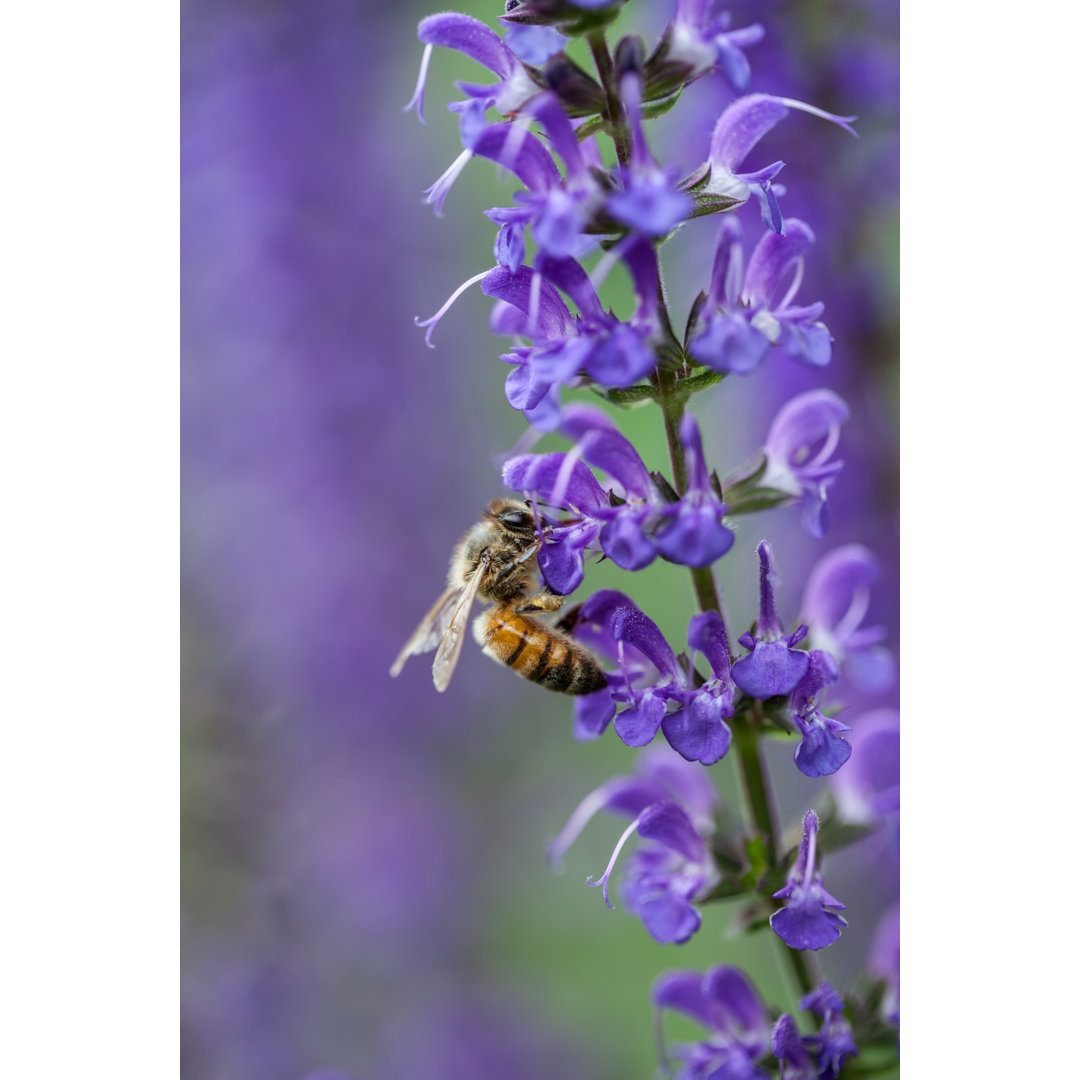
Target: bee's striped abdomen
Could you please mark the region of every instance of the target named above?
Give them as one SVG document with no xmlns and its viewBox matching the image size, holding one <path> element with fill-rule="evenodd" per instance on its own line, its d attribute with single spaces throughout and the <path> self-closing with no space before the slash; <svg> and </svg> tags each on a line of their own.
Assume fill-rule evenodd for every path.
<svg viewBox="0 0 1080 1080">
<path fill-rule="evenodd" d="M 499 606 L 481 615 L 475 625 L 476 636 L 486 654 L 510 667 L 520 675 L 549 689 L 574 695 L 592 693 L 606 685 L 606 678 L 592 654 L 564 634 L 531 617 L 517 613 L 510 606 Z"/>
</svg>

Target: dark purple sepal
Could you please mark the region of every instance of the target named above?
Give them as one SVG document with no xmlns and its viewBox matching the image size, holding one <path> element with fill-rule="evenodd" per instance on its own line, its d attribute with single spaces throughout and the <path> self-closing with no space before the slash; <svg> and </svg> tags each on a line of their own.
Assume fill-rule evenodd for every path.
<svg viewBox="0 0 1080 1080">
<path fill-rule="evenodd" d="M 751 697 L 762 700 L 772 697 L 790 694 L 806 674 L 809 664 L 809 654 L 804 651 L 790 649 L 787 640 L 783 638 L 777 641 L 755 643 L 752 652 L 734 663 L 731 671 L 733 680 L 738 687 Z"/>
</svg>

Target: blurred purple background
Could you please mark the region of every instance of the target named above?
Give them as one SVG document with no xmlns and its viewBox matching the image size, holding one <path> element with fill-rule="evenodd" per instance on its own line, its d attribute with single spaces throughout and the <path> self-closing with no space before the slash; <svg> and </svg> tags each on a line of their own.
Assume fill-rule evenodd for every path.
<svg viewBox="0 0 1080 1080">
<path fill-rule="evenodd" d="M 646 1077 L 653 1067 L 647 986 L 662 968 L 732 962 L 763 968 L 762 989 L 781 993 L 768 940 L 724 941 L 719 910 L 706 912 L 706 929 L 684 949 L 659 948 L 625 914 L 608 912 L 580 878 L 603 867 L 616 827 L 584 839 L 564 879 L 548 875 L 542 848 L 581 795 L 611 774 L 632 771 L 632 754 L 609 735 L 593 745 L 572 743 L 568 705 L 516 679 L 467 646 L 450 692 L 436 695 L 422 658 L 393 681 L 386 674 L 396 650 L 440 590 L 451 545 L 500 486 L 495 460 L 522 431 L 506 402 L 482 297 L 465 297 L 427 350 L 412 317 L 431 314 L 462 279 L 490 265 L 493 230 L 478 212 L 507 198 L 491 171 L 474 162 L 437 220 L 419 195 L 457 153 L 456 125 L 442 109 L 453 77 L 476 78 L 475 66 L 443 54 L 433 64 L 426 128 L 402 113 L 421 56 L 414 30 L 428 4 L 324 0 L 186 0 L 183 9 L 184 909 L 184 1075 L 215 1080 L 288 1080 L 331 1068 L 348 1077 Z M 810 542 L 791 513 L 773 512 L 744 526 L 743 537 L 771 536 L 778 552 L 791 617 L 808 567 L 831 546 L 857 539 L 874 549 L 884 568 L 869 619 L 898 628 L 896 426 L 897 11 L 894 3 L 731 3 L 737 23 L 760 18 L 768 37 L 750 53 L 754 87 L 860 115 L 859 142 L 804 115 L 785 122 L 759 150 L 787 161 L 785 213 L 809 220 L 818 235 L 803 288 L 822 300 L 836 341 L 833 365 L 822 373 L 774 363 L 695 402 L 721 473 L 757 448 L 778 405 L 808 386 L 833 386 L 853 407 L 840 447 L 847 464 L 834 490 L 832 533 Z M 872 840 L 838 858 L 828 887 L 848 901 L 852 925 L 824 961 L 841 982 L 863 964 L 878 917 L 895 892 L 894 847 Z M 704 155 L 712 122 L 731 94 L 718 79 L 700 80 L 656 135 L 665 159 L 689 167 Z M 708 220 L 676 237 L 664 259 L 681 312 L 706 279 L 715 231 Z M 666 565 L 641 576 L 640 601 L 665 629 L 686 623 L 690 595 L 685 573 Z M 736 622 L 753 616 L 752 542 L 719 570 Z M 792 815 L 820 790 L 790 768 L 790 746 L 774 747 L 783 805 Z M 845 690 L 850 714 L 897 703 L 896 693 L 866 701 Z M 604 569 L 586 587 L 637 585 Z M 457 5 L 493 24 L 494 9 Z M 734 799 L 724 762 L 717 785 Z"/>
</svg>

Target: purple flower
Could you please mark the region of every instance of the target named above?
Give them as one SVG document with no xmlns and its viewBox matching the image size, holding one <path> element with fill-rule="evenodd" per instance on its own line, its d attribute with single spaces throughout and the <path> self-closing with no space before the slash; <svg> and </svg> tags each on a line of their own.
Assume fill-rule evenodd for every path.
<svg viewBox="0 0 1080 1080">
<path fill-rule="evenodd" d="M 627 746 L 643 747 L 654 739 L 665 715 L 668 700 L 682 696 L 685 682 L 674 653 L 657 626 L 620 591 L 607 589 L 596 592 L 580 606 L 573 635 L 599 653 L 616 659 L 617 670 L 608 674 L 608 684 L 601 691 L 575 699 L 575 738 L 592 739 L 599 736 L 615 716 L 618 705 L 625 705 L 615 721 L 616 733 Z"/>
<path fill-rule="evenodd" d="M 725 215 L 721 222 L 707 298 L 689 346 L 693 358 L 722 373 L 745 374 L 754 369 L 773 345 L 781 355 L 811 366 L 824 366 L 831 358 L 831 335 L 820 319 L 824 306 L 821 302 L 799 307 L 793 303 L 802 279 L 804 253 L 814 241 L 814 234 L 806 224 L 794 218 L 787 221 L 784 235 L 766 232 L 754 249 L 744 275 L 740 224 L 734 216 Z"/>
<path fill-rule="evenodd" d="M 725 624 L 717 612 L 706 612 L 692 617 L 687 640 L 691 650 L 701 650 L 713 670 L 713 677 L 696 689 L 685 688 L 681 697 L 682 709 L 663 718 L 662 729 L 668 742 L 686 761 L 697 761 L 704 765 L 713 765 L 726 754 L 731 742 L 731 730 L 725 721 L 734 714 L 733 702 L 735 687 L 731 677 L 730 657 Z M 693 658 L 691 654 L 690 673 L 694 670 Z"/>
<path fill-rule="evenodd" d="M 867 548 L 858 544 L 851 544 L 832 550 L 819 561 L 809 575 L 803 597 L 802 611 L 809 628 L 811 643 L 833 655 L 856 687 L 866 693 L 881 693 L 890 689 L 895 680 L 895 663 L 892 653 L 879 644 L 887 632 L 884 626 L 861 627 L 870 603 L 870 584 L 881 574 L 877 560 Z"/>
<path fill-rule="evenodd" d="M 576 443 L 571 453 L 525 454 L 508 459 L 503 468 L 503 483 L 533 500 L 572 511 L 574 519 L 547 530 L 538 558 L 544 579 L 556 592 L 569 593 L 582 582 L 585 551 L 598 548 L 624 570 L 639 570 L 650 564 L 658 554 L 680 565 L 703 566 L 712 563 L 729 549 L 735 536 L 722 522 L 725 508 L 710 486 L 696 422 L 687 415 L 679 428 L 688 463 L 689 481 L 686 493 L 677 503 L 665 504 L 639 454 L 603 411 L 584 405 L 571 405 L 561 412 L 560 431 Z M 606 473 L 607 490 L 601 487 L 581 459 Z"/>
<path fill-rule="evenodd" d="M 420 21 L 417 35 L 425 47 L 416 88 L 405 110 L 416 108 L 419 118 L 423 120 L 423 95 L 432 52 L 436 45 L 453 49 L 477 61 L 499 76 L 499 82 L 492 85 L 458 84 L 471 100 L 479 103 L 485 108 L 492 104 L 503 115 L 513 115 L 527 99 L 538 91 L 522 64 L 494 31 L 478 20 L 461 13 L 447 12 L 430 16 Z"/>
<path fill-rule="evenodd" d="M 434 316 L 415 323 L 426 328 L 428 345 L 435 327 L 466 288 L 479 282 L 484 293 L 499 301 L 492 315 L 492 330 L 533 339 L 533 346 L 518 346 L 501 358 L 515 367 L 506 381 L 506 399 L 543 430 L 552 430 L 560 420 L 555 388 L 561 385 L 578 385 L 584 377 L 600 385 L 622 387 L 636 382 L 655 368 L 657 359 L 649 341 L 657 328 L 658 263 L 652 243 L 638 237 L 620 245 L 619 254 L 629 268 L 640 303 L 629 322 L 622 322 L 604 310 L 584 268 L 573 258 L 556 259 L 541 253 L 535 269 L 523 265 L 513 270 L 514 261 L 508 255 L 517 248 L 510 242 L 497 246 L 497 251 L 507 253 L 507 263 L 476 275 L 459 286 Z M 581 315 L 572 316 L 559 290 L 573 300 Z"/>
<path fill-rule="evenodd" d="M 711 831 L 719 800 L 706 772 L 691 765 L 662 745 L 655 745 L 641 752 L 636 760 L 636 775 L 614 777 L 589 793 L 572 813 L 565 826 L 548 846 L 548 863 L 553 870 L 561 869 L 562 858 L 595 814 L 601 810 L 633 819 L 650 805 L 666 801 L 676 801 L 686 811 L 698 832 L 705 834 Z"/>
<path fill-rule="evenodd" d="M 487 143 L 482 139 L 473 149 L 517 173 L 529 189 L 514 196 L 519 206 L 487 210 L 486 216 L 505 227 L 530 225 L 539 250 L 557 259 L 580 255 L 595 243 L 582 235 L 586 225 L 603 204 L 603 195 L 588 167 L 583 149 L 560 103 L 552 93 L 542 93 L 529 102 L 527 112 L 542 123 L 549 143 L 564 161 L 565 179 L 559 172 L 554 160 L 543 144 L 530 142 L 521 135 L 521 129 L 505 125 L 495 125 L 488 129 Z M 546 153 L 552 168 L 533 168 L 527 173 L 514 167 L 514 157 L 524 145 L 533 153 Z M 497 132 L 512 132 L 497 143 Z"/>
<path fill-rule="evenodd" d="M 743 93 L 749 84 L 750 66 L 742 49 L 763 39 L 765 29 L 758 23 L 734 30 L 730 30 L 730 14 L 725 12 L 716 18 L 709 18 L 710 0 L 678 0 L 676 14 L 670 28 L 665 59 L 687 64 L 692 75 L 698 75 L 718 65 L 733 87 Z"/>
<path fill-rule="evenodd" d="M 816 1035 L 801 1036 L 791 1014 L 782 1014 L 774 1028 L 772 1042 L 773 1051 L 780 1063 L 780 1080 L 834 1080 L 839 1074 L 845 1059 L 858 1053 L 852 1034 L 851 1028 L 843 1014 L 844 1005 L 842 999 L 828 982 L 824 982 L 800 1001 L 800 1009 L 812 1011 L 822 1023 Z"/>
<path fill-rule="evenodd" d="M 605 904 L 614 911 L 608 896 L 608 882 L 622 848 L 635 830 L 642 839 L 653 842 L 635 850 L 620 893 L 628 909 L 640 918 L 647 931 L 659 944 L 685 943 L 701 925 L 701 915 L 692 903 L 697 894 L 719 879 L 710 851 L 684 809 L 675 802 L 661 802 L 649 806 L 628 826 L 619 839 L 603 875 L 598 880 L 586 879 L 587 886 L 602 887 Z"/>
<path fill-rule="evenodd" d="M 847 906 L 825 890 L 820 872 L 815 865 L 818 819 L 814 810 L 807 810 L 803 820 L 803 834 L 796 860 L 789 873 L 787 884 L 774 894 L 774 898 L 787 900 L 787 904 L 770 917 L 770 925 L 780 938 L 791 948 L 802 950 L 819 950 L 833 943 L 840 935 L 840 929 L 848 924 L 834 909 L 842 910 Z"/>
<path fill-rule="evenodd" d="M 780 1080 L 818 1080 L 818 1070 L 811 1058 L 804 1039 L 800 1034 L 796 1023 L 791 1014 L 785 1013 L 778 1020 L 773 1029 L 771 1042 L 773 1054 L 778 1059 Z"/>
<path fill-rule="evenodd" d="M 675 187 L 675 172 L 661 170 L 648 150 L 642 123 L 641 110 L 642 88 L 640 74 L 632 71 L 622 76 L 620 93 L 631 130 L 631 152 L 629 164 L 620 171 L 623 187 L 608 198 L 606 208 L 612 218 L 647 236 L 662 237 L 689 217 L 694 207 L 692 198 Z"/>
<path fill-rule="evenodd" d="M 651 477 L 635 449 L 601 410 L 585 405 L 571 405 L 562 412 L 560 430 L 577 443 L 570 454 L 518 455 L 504 464 L 503 481 L 508 487 L 526 494 L 531 500 L 565 508 L 575 514 L 574 520 L 547 530 L 538 558 L 541 571 L 549 586 L 563 594 L 573 591 L 582 580 L 585 550 L 597 546 L 621 568 L 637 571 L 654 560 L 658 547 L 647 533 L 658 518 L 661 501 Z M 605 493 L 581 458 L 604 470 L 611 486 Z"/>
<path fill-rule="evenodd" d="M 819 1032 L 805 1040 L 807 1047 L 815 1053 L 818 1069 L 818 1080 L 835 1080 L 839 1075 L 845 1059 L 858 1054 L 850 1025 L 844 1016 L 844 1002 L 829 982 L 823 982 L 818 988 L 805 996 L 800 1002 L 800 1008 L 814 1013 L 821 1022 Z"/>
<path fill-rule="evenodd" d="M 677 503 L 665 506 L 661 512 L 668 522 L 656 532 L 656 543 L 662 555 L 670 562 L 693 567 L 708 566 L 725 554 L 734 542 L 734 534 L 722 521 L 726 508 L 714 491 L 710 483 L 698 426 L 693 416 L 687 413 L 680 422 L 679 437 L 685 453 L 687 468 L 687 490 Z"/>
<path fill-rule="evenodd" d="M 618 669 L 607 674 L 608 683 L 601 691 L 575 699 L 575 738 L 590 739 L 600 736 L 614 717 L 616 733 L 627 746 L 640 747 L 652 742 L 661 726 L 670 745 L 686 760 L 713 765 L 726 754 L 732 736 L 726 720 L 733 715 L 734 684 L 731 679 L 726 631 L 721 616 L 713 611 L 692 618 L 688 634 L 689 648 L 703 652 L 714 672 L 700 687 L 694 686 L 692 657 L 689 678 L 658 628 L 629 598 L 615 590 L 600 590 L 582 604 L 574 628 L 574 636 L 600 654 L 615 658 Z M 616 717 L 618 706 L 626 706 Z"/>
<path fill-rule="evenodd" d="M 792 634 L 784 635 L 775 606 L 774 591 L 774 574 L 771 547 L 767 541 L 762 541 L 757 548 L 759 559 L 760 607 L 756 634 L 743 634 L 738 642 L 751 652 L 735 662 L 731 670 L 732 679 L 738 687 L 751 697 L 762 699 L 790 694 L 806 673 L 809 666 L 809 653 L 793 648 L 807 635 L 806 625 L 800 625 Z"/>
<path fill-rule="evenodd" d="M 677 1080 L 767 1080 L 769 1072 L 757 1064 L 768 1052 L 770 1041 L 768 1016 L 759 996 L 747 976 L 738 969 L 730 966 L 716 966 L 705 972 L 675 971 L 663 974 L 653 984 L 651 999 L 656 1010 L 671 1009 L 685 1014 L 708 1029 L 706 1037 L 698 1042 L 672 1047 L 671 1054 L 683 1062 Z"/>
<path fill-rule="evenodd" d="M 704 772 L 686 764 L 666 749 L 655 748 L 639 758 L 638 776 L 613 778 L 585 798 L 571 816 L 561 833 L 549 847 L 549 861 L 555 866 L 598 809 L 634 817 L 616 845 L 603 877 L 595 882 L 587 878 L 587 885 L 602 887 L 605 903 L 612 908 L 608 895 L 608 881 L 621 850 L 635 831 L 646 843 L 635 849 L 620 892 L 628 909 L 639 918 L 652 937 L 660 943 L 683 943 L 698 929 L 702 918 L 691 902 L 702 889 L 718 881 L 718 874 L 704 837 L 713 830 L 713 816 L 719 802 Z"/>
<path fill-rule="evenodd" d="M 704 190 L 710 194 L 732 198 L 745 203 L 752 195 L 760 200 L 763 221 L 775 234 L 784 232 L 784 223 L 771 183 L 785 163 L 778 161 L 755 172 L 743 173 L 735 172 L 758 141 L 794 108 L 807 112 L 836 124 L 856 135 L 849 123 L 856 117 L 839 117 L 798 101 L 764 94 L 753 94 L 738 99 L 728 106 L 717 122 L 711 140 L 708 162 L 710 173 Z"/>
<path fill-rule="evenodd" d="M 793 692 L 789 704 L 789 714 L 803 736 L 794 753 L 794 760 L 799 770 L 807 776 L 814 777 L 836 773 L 851 755 L 851 746 L 841 736 L 852 729 L 840 721 L 821 712 L 815 702 L 821 691 L 838 680 L 839 672 L 835 662 L 829 654 L 819 650 L 810 650 L 807 672 Z"/>
<path fill-rule="evenodd" d="M 810 534 L 817 538 L 823 537 L 829 526 L 827 491 L 844 462 L 828 460 L 838 444 L 840 426 L 850 415 L 846 403 L 831 390 L 822 389 L 803 393 L 787 402 L 776 414 L 763 447 L 767 463 L 760 485 L 786 492 L 796 498 L 802 509 L 802 524 Z"/>
</svg>

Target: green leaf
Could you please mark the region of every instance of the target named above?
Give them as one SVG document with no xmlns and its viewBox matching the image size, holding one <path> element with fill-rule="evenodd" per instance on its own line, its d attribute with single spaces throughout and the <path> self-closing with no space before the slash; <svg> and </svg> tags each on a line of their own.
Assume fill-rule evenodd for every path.
<svg viewBox="0 0 1080 1080">
<path fill-rule="evenodd" d="M 579 142 L 583 141 L 592 135 L 600 133 L 611 135 L 614 132 L 612 126 L 606 118 L 598 115 L 587 121 L 575 130 L 576 137 Z"/>
<path fill-rule="evenodd" d="M 725 501 L 728 514 L 733 515 L 759 512 L 788 504 L 796 498 L 789 493 L 776 489 L 760 487 L 741 491 L 737 488 L 728 490 Z"/>
<path fill-rule="evenodd" d="M 646 402 L 653 399 L 657 396 L 657 389 L 650 384 L 637 384 L 624 388 L 610 388 L 602 390 L 594 386 L 590 388 L 602 398 L 614 404 L 626 407 L 632 407 Z"/>
<path fill-rule="evenodd" d="M 679 393 L 688 396 L 706 389 L 724 380 L 725 374 L 706 368 L 695 372 L 691 375 L 679 381 L 676 387 Z"/>
<path fill-rule="evenodd" d="M 643 119 L 654 119 L 664 115 L 672 109 L 681 96 L 682 90 L 681 85 L 676 92 L 660 101 L 654 102 L 643 106 L 641 112 Z"/>
</svg>

